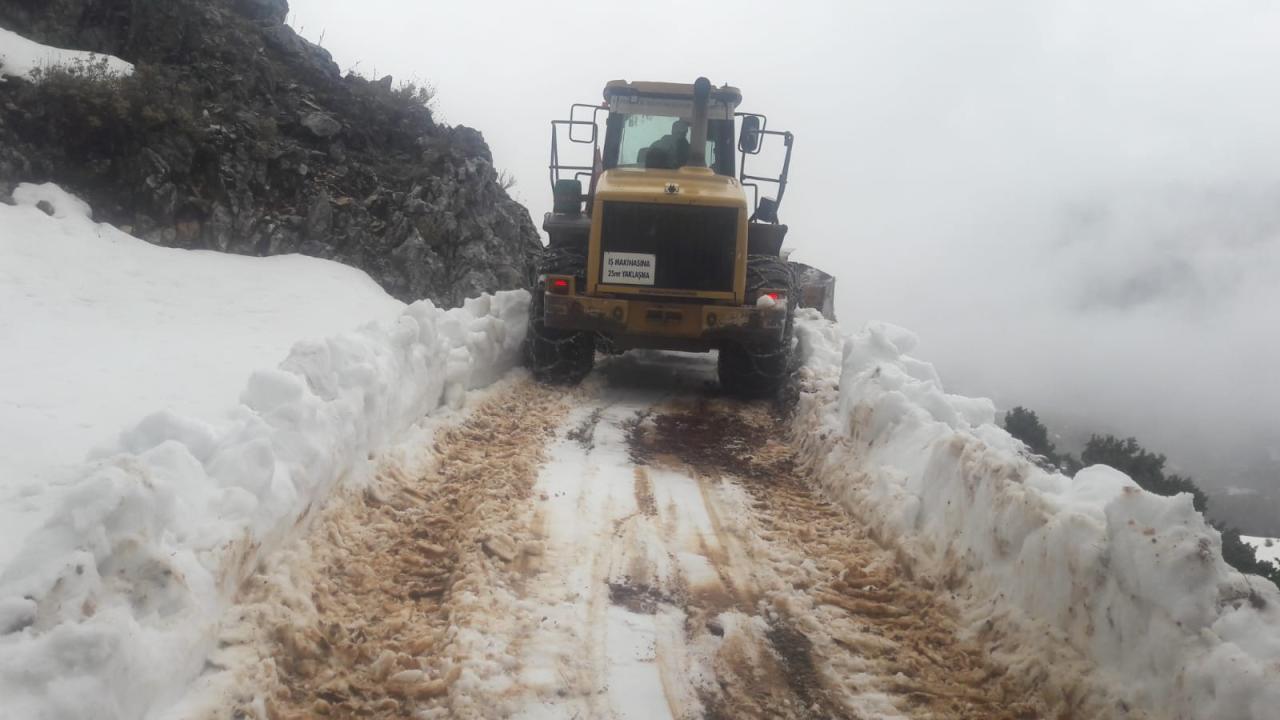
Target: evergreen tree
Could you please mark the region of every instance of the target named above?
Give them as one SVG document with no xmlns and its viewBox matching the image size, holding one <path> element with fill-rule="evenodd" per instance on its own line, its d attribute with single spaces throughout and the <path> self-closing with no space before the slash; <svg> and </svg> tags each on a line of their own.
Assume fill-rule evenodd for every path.
<svg viewBox="0 0 1280 720">
<path fill-rule="evenodd" d="M 1133 437 L 1121 439 L 1109 434 L 1104 436 L 1092 435 L 1083 452 L 1081 459 L 1085 465 L 1104 464 L 1119 470 L 1130 476 L 1139 486 L 1152 492 L 1159 492 L 1158 488 L 1162 487 L 1164 482 L 1163 468 L 1166 461 L 1165 456 L 1151 453 L 1142 448 Z"/>
<path fill-rule="evenodd" d="M 1020 406 L 1012 409 L 1006 413 L 1004 421 L 1005 428 L 1012 436 L 1026 444 L 1033 453 L 1048 459 L 1056 464 L 1057 458 L 1054 445 L 1050 442 L 1047 429 L 1040 421 L 1036 413 L 1026 408 Z"/>
<path fill-rule="evenodd" d="M 1084 467 L 1083 463 L 1073 455 L 1069 453 L 1062 454 L 1060 465 L 1066 475 L 1074 477 L 1077 472 Z"/>
<path fill-rule="evenodd" d="M 1189 478 L 1175 474 L 1169 476 L 1165 479 L 1163 488 L 1157 492 L 1163 495 L 1174 495 L 1180 493 L 1188 493 L 1192 495 L 1195 509 L 1202 513 L 1206 512 L 1208 501 L 1207 495 Z"/>
</svg>

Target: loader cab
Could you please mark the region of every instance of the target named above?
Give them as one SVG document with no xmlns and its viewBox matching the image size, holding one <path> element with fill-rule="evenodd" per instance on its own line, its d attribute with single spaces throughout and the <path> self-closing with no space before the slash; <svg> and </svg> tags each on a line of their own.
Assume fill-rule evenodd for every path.
<svg viewBox="0 0 1280 720">
<path fill-rule="evenodd" d="M 582 227 L 588 225 L 594 188 L 604 173 L 612 170 L 676 172 L 690 160 L 682 153 L 693 146 L 693 84 L 614 81 L 605 84 L 603 104 L 573 103 L 568 119 L 552 120 L 550 175 L 554 209 L 543 222 L 554 246 L 562 236 L 580 237 Z M 726 85 L 709 90 L 704 157 L 697 165 L 711 169 L 717 177 L 734 178 L 748 197 L 748 211 L 754 224 L 777 224 L 777 212 L 786 190 L 793 140 L 792 133 L 769 129 L 766 115 L 736 111 L 742 98 L 739 89 Z M 766 167 L 781 157 L 781 171 L 766 175 L 757 174 L 761 151 L 767 145 L 773 145 L 773 158 L 765 160 Z M 581 149 L 568 150 L 574 144 Z"/>
<path fill-rule="evenodd" d="M 664 83 L 628 83 L 624 81 L 612 81 L 606 85 L 604 95 L 607 112 L 601 169 L 656 170 L 674 170 L 686 165 L 692 130 L 693 98 L 689 86 Z M 726 86 L 712 90 L 708 107 L 705 165 L 719 175 L 733 178 L 736 173 L 734 131 L 735 112 L 742 95 L 734 88 Z"/>
<path fill-rule="evenodd" d="M 572 105 L 569 120 L 552 120 L 550 177 L 553 194 L 553 211 L 544 216 L 543 226 L 552 247 L 586 247 L 592 230 L 597 187 L 625 185 L 634 193 L 649 185 L 649 194 L 699 187 L 713 194 L 732 193 L 742 198 L 749 221 L 744 225 L 749 255 L 779 255 L 788 228 L 779 222 L 778 211 L 787 187 L 793 139 L 792 133 L 769 129 L 766 115 L 737 112 L 742 93 L 729 85 L 709 88 L 705 110 L 705 138 L 695 138 L 694 84 L 614 81 L 605 84 L 602 103 Z M 757 167 L 774 165 L 780 158 L 781 170 L 775 174 L 760 174 Z M 758 156 L 766 145 L 772 145 L 772 155 L 763 164 Z M 697 142 L 706 148 L 701 158 L 690 157 Z"/>
</svg>

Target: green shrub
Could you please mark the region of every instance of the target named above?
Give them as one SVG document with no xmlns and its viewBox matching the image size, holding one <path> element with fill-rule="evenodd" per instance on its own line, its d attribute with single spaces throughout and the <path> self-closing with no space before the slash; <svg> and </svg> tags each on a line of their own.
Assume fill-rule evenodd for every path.
<svg viewBox="0 0 1280 720">
<path fill-rule="evenodd" d="M 153 66 L 139 65 L 132 75 L 119 76 L 109 72 L 105 59 L 39 69 L 32 73 L 32 91 L 25 105 L 32 109 L 30 134 L 62 147 L 68 159 L 87 162 L 95 158 L 113 158 L 128 157 L 144 145 L 148 133 L 162 128 L 169 132 L 193 134 L 197 132 L 195 102 L 173 71 Z"/>
<path fill-rule="evenodd" d="M 434 86 L 428 83 L 405 82 L 393 91 L 394 95 L 403 102 L 414 104 L 433 112 L 435 108 L 436 90 Z"/>
</svg>

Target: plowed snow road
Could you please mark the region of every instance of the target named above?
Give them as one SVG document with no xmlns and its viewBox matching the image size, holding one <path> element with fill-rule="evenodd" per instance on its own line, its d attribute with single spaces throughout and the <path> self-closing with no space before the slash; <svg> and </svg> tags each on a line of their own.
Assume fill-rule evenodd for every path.
<svg viewBox="0 0 1280 720">
<path fill-rule="evenodd" d="M 628 355 L 608 362 L 579 389 L 564 391 L 517 380 L 491 395 L 458 426 L 438 433 L 429 469 L 412 475 L 392 465 L 365 492 L 334 500 L 299 546 L 261 571 L 245 591 L 224 645 L 256 660 L 242 661 L 240 694 L 227 702 L 239 717 L 680 718 L 1044 718 L 1035 680 L 995 667 L 981 649 L 959 639 L 944 591 L 912 581 L 892 552 L 860 531 L 858 523 L 813 490 L 793 465 L 779 409 L 714 396 L 714 365 L 696 355 L 652 360 Z"/>
</svg>

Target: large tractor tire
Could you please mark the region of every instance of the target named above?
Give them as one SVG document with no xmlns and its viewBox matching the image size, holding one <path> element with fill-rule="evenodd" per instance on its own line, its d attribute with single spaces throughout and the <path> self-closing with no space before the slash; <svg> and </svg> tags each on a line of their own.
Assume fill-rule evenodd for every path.
<svg viewBox="0 0 1280 720">
<path fill-rule="evenodd" d="M 575 385 L 589 374 L 594 364 L 596 333 L 589 331 L 568 330 L 546 327 L 544 319 L 544 281 L 540 280 L 533 289 L 533 295 L 529 308 L 528 326 L 524 349 L 526 363 L 536 379 L 549 384 Z M 573 275 L 581 286 L 585 281 L 586 254 L 578 248 L 561 247 L 545 249 L 538 271 L 539 278 L 548 275 Z"/>
<path fill-rule="evenodd" d="M 780 340 L 768 343 L 749 343 L 727 342 L 720 348 L 718 361 L 718 375 L 722 389 L 729 394 L 750 398 L 773 397 L 785 385 L 793 368 L 793 326 L 795 309 L 798 302 L 794 272 L 787 262 L 776 257 L 752 255 L 748 257 L 747 278 L 747 293 L 749 298 L 757 296 L 762 289 L 785 289 L 787 293 L 787 313 L 785 329 Z"/>
</svg>

